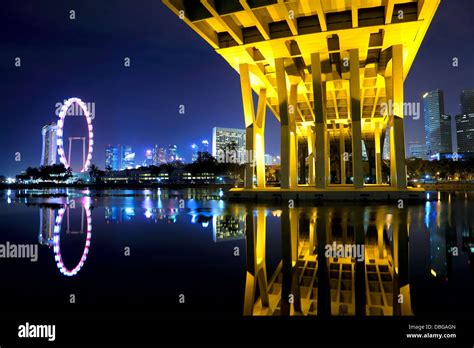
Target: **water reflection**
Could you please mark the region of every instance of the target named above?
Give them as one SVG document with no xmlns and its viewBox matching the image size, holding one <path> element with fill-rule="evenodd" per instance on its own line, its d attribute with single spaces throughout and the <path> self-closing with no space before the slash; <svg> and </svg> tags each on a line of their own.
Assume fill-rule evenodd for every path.
<svg viewBox="0 0 474 348">
<path fill-rule="evenodd" d="M 432 302 L 425 290 L 437 284 L 446 284 L 457 277 L 466 280 L 466 270 L 470 269 L 467 279 L 474 273 L 474 214 L 472 202 L 463 194 L 440 194 L 438 200 L 399 209 L 397 206 L 325 205 L 315 207 L 305 206 L 290 208 L 268 204 L 234 204 L 220 199 L 219 194 L 199 191 L 146 190 L 109 193 L 104 191 L 81 198 L 80 209 L 73 209 L 63 200 L 54 207 L 40 206 L 40 220 L 39 243 L 52 249 L 58 268 L 63 275 L 70 276 L 77 275 L 86 261 L 90 245 L 92 226 L 92 205 L 96 208 L 95 219 L 99 229 L 114 229 L 117 223 L 131 224 L 127 229 L 134 230 L 136 224 L 153 232 L 159 230 L 163 246 L 168 242 L 168 232 L 177 230 L 175 224 L 182 230 L 202 229 L 212 235 L 210 251 L 229 243 L 233 247 L 245 240 L 245 276 L 227 286 L 242 287 L 243 315 L 366 316 L 404 316 L 425 311 Z M 64 266 L 60 245 L 61 237 L 79 230 L 86 233 L 84 252 L 74 268 Z M 355 246 L 363 255 L 327 254 L 328 246 Z M 69 214 L 81 215 L 81 223 L 69 226 Z M 456 294 L 459 289 L 454 286 L 446 290 Z M 193 242 L 181 239 L 177 242 L 185 245 Z M 150 243 L 147 248 L 154 250 L 159 245 Z M 103 237 L 102 244 L 114 244 Z M 410 279 L 410 270 L 418 274 Z M 231 255 L 225 262 L 236 259 Z M 420 261 L 423 265 L 416 264 L 413 259 Z M 153 267 L 167 267 L 160 264 Z"/>
<path fill-rule="evenodd" d="M 263 206 L 249 211 L 246 219 L 247 227 L 247 270 L 244 309 L 244 315 L 412 315 L 410 292 L 410 286 L 408 280 L 408 223 L 407 210 L 391 209 L 381 209 L 371 210 L 360 207 L 343 207 L 336 209 L 327 207 L 283 209 L 279 214 L 281 221 L 282 259 L 272 275 L 267 274 L 266 263 L 266 210 Z M 326 252 L 331 244 L 363 246 L 363 257 L 357 259 L 354 254 L 344 257 L 328 256 Z"/>
<path fill-rule="evenodd" d="M 64 204 L 58 210 L 51 207 L 44 206 L 40 207 L 40 225 L 39 244 L 53 249 L 55 262 L 58 268 L 61 273 L 66 276 L 75 276 L 79 272 L 86 262 L 90 246 L 92 234 L 92 224 L 91 201 L 89 197 L 83 197 L 80 201 L 80 208 L 76 210 L 75 201 L 70 201 L 74 204 Z M 65 264 L 61 252 L 61 233 L 63 229 L 63 224 L 64 216 L 66 216 L 65 231 L 66 234 L 84 234 L 84 228 L 86 233 L 85 243 L 81 258 L 74 268 L 69 269 Z M 80 211 L 80 230 L 71 230 L 70 216 L 76 211 Z"/>
</svg>

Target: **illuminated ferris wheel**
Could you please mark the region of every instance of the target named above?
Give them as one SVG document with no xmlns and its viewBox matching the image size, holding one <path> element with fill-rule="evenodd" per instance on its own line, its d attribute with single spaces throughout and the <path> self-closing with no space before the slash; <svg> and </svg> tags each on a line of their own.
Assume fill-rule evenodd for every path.
<svg viewBox="0 0 474 348">
<path fill-rule="evenodd" d="M 85 145 L 83 145 L 83 160 L 81 172 L 86 172 L 89 168 L 92 159 L 93 145 L 93 131 L 92 120 L 91 115 L 85 103 L 81 99 L 73 97 L 65 101 L 65 102 L 61 108 L 59 114 L 59 120 L 57 126 L 57 141 L 58 153 L 61 162 L 66 168 L 70 168 L 71 144 L 71 139 L 80 139 L 78 138 L 69 138 L 70 143 L 69 146 L 69 161 L 66 157 L 64 149 L 63 133 L 63 129 L 68 110 L 75 104 L 81 108 L 83 114 L 86 119 L 88 128 L 88 147 L 87 156 L 85 156 Z M 83 140 L 83 144 L 85 144 L 85 138 L 79 138 Z"/>
</svg>

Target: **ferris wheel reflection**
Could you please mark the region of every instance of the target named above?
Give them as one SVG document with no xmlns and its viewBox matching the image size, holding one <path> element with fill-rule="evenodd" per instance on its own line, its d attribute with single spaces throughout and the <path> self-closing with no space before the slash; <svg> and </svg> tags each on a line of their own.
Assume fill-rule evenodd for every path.
<svg viewBox="0 0 474 348">
<path fill-rule="evenodd" d="M 66 276 L 75 276 L 79 272 L 86 262 L 90 246 L 92 234 L 92 219 L 90 198 L 86 197 L 80 201 L 81 218 L 80 231 L 72 231 L 70 227 L 70 221 L 71 209 L 75 211 L 75 202 L 72 201 L 58 209 L 48 208 L 40 208 L 40 227 L 39 240 L 40 244 L 53 248 L 54 256 L 59 271 Z M 85 243 L 81 258 L 74 268 L 68 268 L 65 264 L 61 251 L 61 232 L 63 229 L 63 220 L 66 220 L 66 234 L 83 234 L 85 228 L 86 234 Z"/>
</svg>

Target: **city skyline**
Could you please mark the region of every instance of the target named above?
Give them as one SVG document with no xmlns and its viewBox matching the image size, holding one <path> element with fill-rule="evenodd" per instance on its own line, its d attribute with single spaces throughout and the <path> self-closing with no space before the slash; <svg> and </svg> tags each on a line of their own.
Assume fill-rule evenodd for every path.
<svg viewBox="0 0 474 348">
<path fill-rule="evenodd" d="M 230 68 L 206 46 L 172 14 L 162 10 L 162 4 L 143 0 L 139 6 L 131 6 L 125 1 L 117 1 L 117 8 L 110 9 L 110 15 L 102 18 L 95 6 L 105 9 L 106 5 L 84 2 L 74 7 L 77 13 L 75 21 L 68 18 L 71 5 L 57 4 L 51 9 L 30 3 L 21 4 L 11 1 L 4 2 L 10 16 L 0 15 L 2 25 L 18 33 L 14 39 L 5 34 L 8 30 L 2 30 L 2 50 L 0 63 L 9 84 L 1 87 L 4 98 L 4 111 L 8 116 L 4 136 L 0 141 L 0 145 L 12 150 L 0 160 L 0 175 L 13 175 L 38 162 L 41 127 L 56 120 L 54 113 L 56 103 L 74 95 L 96 105 L 95 131 L 96 135 L 95 152 L 92 162 L 100 164 L 107 144 L 116 142 L 127 143 L 136 148 L 148 148 L 144 140 L 159 136 L 162 143 L 190 144 L 217 123 L 224 127 L 243 128 L 238 74 L 229 73 Z M 425 91 L 438 88 L 445 91 L 446 113 L 454 117 L 460 113 L 459 95 L 463 89 L 473 88 L 474 74 L 469 62 L 474 61 L 474 54 L 465 46 L 456 43 L 470 37 L 468 13 L 474 11 L 474 3 L 460 0 L 455 8 L 446 1 L 441 4 L 406 82 L 405 97 L 406 102 L 421 102 Z M 424 140 L 423 121 L 406 118 L 406 143 Z M 278 134 L 279 128 L 277 121 L 268 112 L 267 134 Z M 278 137 L 269 137 L 266 152 L 279 154 Z M 34 19 L 39 16 L 49 24 L 39 30 Z M 130 21 L 119 25 L 115 20 L 126 12 Z M 212 104 L 202 102 L 208 93 L 218 96 Z M 169 71 L 169 66 L 183 64 L 178 73 Z M 159 75 L 168 83 L 157 84 L 154 78 Z M 197 73 L 204 68 L 211 74 L 205 77 Z M 41 92 L 36 89 L 34 81 L 42 81 Z M 124 60 L 130 57 L 130 67 L 124 67 Z M 21 58 L 21 66 L 15 66 L 15 58 Z M 169 51 L 170 55 L 158 55 L 160 50 Z M 21 153 L 21 161 L 15 161 L 16 152 Z M 195 57 L 191 65 L 188 59 L 188 53 Z M 30 103 L 21 102 L 27 96 L 32 99 Z M 13 122 L 21 116 L 26 122 Z M 101 76 L 100 83 L 90 76 Z M 445 32 L 444 27 L 449 25 L 453 29 Z M 180 106 L 184 106 L 184 114 L 180 114 Z M 453 66 L 454 57 L 458 62 L 458 66 Z M 103 50 L 103 42 L 107 42 L 107 49 Z M 162 27 L 168 28 L 165 36 Z M 446 47 L 441 52 L 437 47 Z M 430 71 L 438 71 L 434 76 Z"/>
</svg>

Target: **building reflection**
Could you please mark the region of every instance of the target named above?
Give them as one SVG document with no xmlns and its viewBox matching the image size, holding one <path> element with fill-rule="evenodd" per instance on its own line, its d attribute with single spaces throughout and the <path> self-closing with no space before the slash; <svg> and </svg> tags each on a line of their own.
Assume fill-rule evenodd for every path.
<svg viewBox="0 0 474 348">
<path fill-rule="evenodd" d="M 51 207 L 41 206 L 39 210 L 40 214 L 40 224 L 38 240 L 40 245 L 51 247 L 53 246 L 53 231 L 55 222 L 56 210 Z"/>
<path fill-rule="evenodd" d="M 79 272 L 86 262 L 90 246 L 92 234 L 92 226 L 91 201 L 90 197 L 83 197 L 78 204 L 80 206 L 76 206 L 76 202 L 61 205 L 59 209 L 46 206 L 40 207 L 40 225 L 39 244 L 54 248 L 53 249 L 55 262 L 58 268 L 61 273 L 66 276 L 75 276 Z M 85 239 L 83 251 L 81 256 L 75 267 L 69 268 L 65 265 L 61 251 L 61 238 L 68 234 L 78 234 L 83 235 L 85 232 Z M 71 228 L 70 215 L 79 215 L 81 219 L 80 224 L 80 229 L 75 229 Z"/>
<path fill-rule="evenodd" d="M 375 315 L 412 315 L 410 292 L 410 286 L 408 280 L 408 218 L 407 209 L 371 209 L 356 206 L 336 209 L 327 207 L 283 209 L 276 214 L 281 220 L 282 258 L 272 275 L 267 274 L 266 259 L 266 211 L 264 207 L 249 209 L 246 217 L 247 267 L 244 306 L 244 315 L 316 315 L 320 316 L 351 315 L 366 316 Z M 354 255 L 327 255 L 327 246 L 335 244 L 363 246 L 361 258 Z"/>
</svg>

